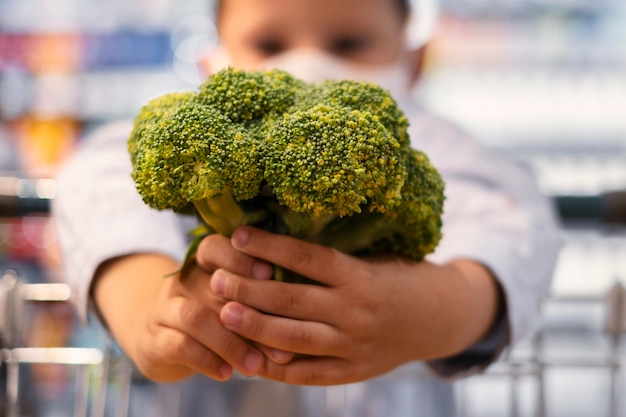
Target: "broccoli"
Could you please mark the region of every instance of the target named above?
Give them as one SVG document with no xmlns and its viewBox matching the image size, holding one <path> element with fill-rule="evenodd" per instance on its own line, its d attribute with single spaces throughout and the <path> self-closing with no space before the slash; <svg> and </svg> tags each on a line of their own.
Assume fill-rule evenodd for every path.
<svg viewBox="0 0 626 417">
<path fill-rule="evenodd" d="M 262 174 L 258 162 L 258 142 L 244 133 L 226 117 L 210 107 L 195 103 L 187 103 L 152 125 L 141 128 L 141 133 L 134 131 L 129 142 L 134 162 L 133 176 L 138 190 L 148 205 L 158 209 L 171 209 L 181 211 L 192 203 L 200 216 L 214 231 L 228 236 L 235 228 L 246 221 L 246 214 L 235 201 L 253 198 L 261 188 Z"/>
<path fill-rule="evenodd" d="M 321 84 L 306 83 L 281 70 L 244 71 L 227 68 L 207 78 L 198 91 L 166 94 L 150 101 L 140 110 L 128 142 L 134 183 L 145 203 L 157 209 L 197 214 L 203 223 L 187 256 L 192 256 L 199 240 L 209 232 L 230 236 L 236 227 L 247 224 L 321 244 L 358 256 L 393 252 L 419 261 L 433 251 L 441 238 L 441 217 L 444 199 L 444 182 L 425 154 L 410 147 L 407 119 L 387 91 L 371 83 L 352 81 L 327 81 Z"/>
</svg>

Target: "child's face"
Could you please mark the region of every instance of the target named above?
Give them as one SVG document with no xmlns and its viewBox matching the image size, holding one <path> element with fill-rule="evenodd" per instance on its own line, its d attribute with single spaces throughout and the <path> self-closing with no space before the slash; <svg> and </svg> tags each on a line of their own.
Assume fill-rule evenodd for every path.
<svg viewBox="0 0 626 417">
<path fill-rule="evenodd" d="M 399 57 L 404 45 L 404 21 L 397 0 L 223 0 L 219 18 L 219 28 L 221 40 L 227 51 L 231 65 L 244 69 L 254 69 L 260 65 L 263 60 L 289 50 L 306 48 L 323 51 L 352 62 L 369 65 L 378 65 L 389 64 Z"/>
</svg>

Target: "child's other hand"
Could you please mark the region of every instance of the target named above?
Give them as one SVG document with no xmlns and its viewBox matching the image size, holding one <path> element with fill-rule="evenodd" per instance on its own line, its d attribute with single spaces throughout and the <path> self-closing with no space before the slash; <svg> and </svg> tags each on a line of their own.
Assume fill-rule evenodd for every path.
<svg viewBox="0 0 626 417">
<path fill-rule="evenodd" d="M 468 261 L 442 266 L 396 258 L 362 260 L 330 249 L 284 236 L 273 235 L 253 228 L 241 228 L 232 237 L 233 246 L 251 256 L 264 259 L 317 281 L 321 285 L 309 285 L 249 279 L 246 275 L 223 269 L 215 271 L 211 281 L 213 292 L 233 301 L 225 305 L 221 312 L 221 319 L 225 327 L 247 338 L 270 347 L 305 355 L 285 364 L 278 364 L 268 361 L 260 376 L 296 384 L 323 385 L 346 383 L 363 380 L 385 373 L 406 362 L 447 356 L 463 350 L 481 337 L 494 319 L 497 305 L 497 286 L 483 267 Z"/>
</svg>

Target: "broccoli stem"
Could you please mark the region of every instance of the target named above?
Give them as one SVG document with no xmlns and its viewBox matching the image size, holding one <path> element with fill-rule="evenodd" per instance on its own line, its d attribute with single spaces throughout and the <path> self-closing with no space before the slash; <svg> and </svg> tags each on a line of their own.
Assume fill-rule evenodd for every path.
<svg viewBox="0 0 626 417">
<path fill-rule="evenodd" d="M 360 215 L 337 219 L 337 221 L 330 224 L 317 236 L 312 241 L 338 250 L 344 253 L 351 254 L 356 254 L 373 249 L 374 244 L 385 239 L 391 239 L 394 234 L 402 235 L 407 232 L 397 223 L 392 222 L 382 214 L 376 213 L 364 213 Z"/>
<path fill-rule="evenodd" d="M 230 237 L 236 228 L 245 225 L 255 225 L 268 217 L 268 213 L 263 207 L 252 205 L 247 205 L 243 207 L 235 200 L 230 190 L 226 189 L 220 196 L 194 201 L 193 203 L 202 220 L 215 232 L 224 236 Z"/>
<path fill-rule="evenodd" d="M 291 225 L 293 235 L 309 240 L 322 233 L 329 223 L 336 219 L 338 216 L 329 214 L 317 216 L 313 216 L 309 214 L 296 213 L 292 211 L 287 217 Z"/>
<path fill-rule="evenodd" d="M 327 214 L 316 216 L 309 213 L 302 213 L 294 211 L 280 204 L 272 199 L 268 199 L 265 204 L 266 209 L 276 217 L 284 228 L 278 228 L 274 232 L 284 234 L 306 240 L 310 240 L 322 233 L 326 226 L 338 217 L 333 214 Z"/>
<path fill-rule="evenodd" d="M 203 221 L 217 233 L 227 237 L 230 237 L 235 229 L 240 226 L 246 224 L 246 214 L 236 201 L 230 191 L 225 190 L 220 196 L 194 201 L 194 205 Z"/>
</svg>

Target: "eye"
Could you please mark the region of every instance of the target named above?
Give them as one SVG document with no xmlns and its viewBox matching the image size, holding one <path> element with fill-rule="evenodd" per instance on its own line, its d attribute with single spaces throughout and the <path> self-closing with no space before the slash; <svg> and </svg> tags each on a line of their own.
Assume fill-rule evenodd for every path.
<svg viewBox="0 0 626 417">
<path fill-rule="evenodd" d="M 363 36 L 343 36 L 337 38 L 331 42 L 330 47 L 330 52 L 337 55 L 352 55 L 360 53 L 366 51 L 370 44 L 369 40 Z"/>
<path fill-rule="evenodd" d="M 277 39 L 264 39 L 256 42 L 254 46 L 257 51 L 261 54 L 267 56 L 275 55 L 285 51 L 286 45 L 281 41 Z"/>
</svg>

